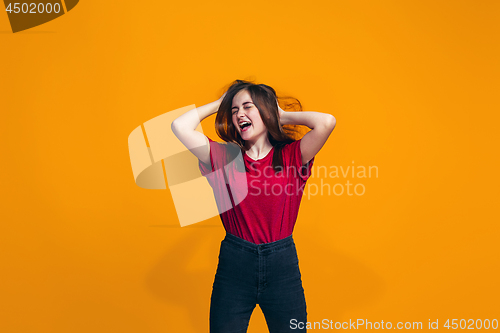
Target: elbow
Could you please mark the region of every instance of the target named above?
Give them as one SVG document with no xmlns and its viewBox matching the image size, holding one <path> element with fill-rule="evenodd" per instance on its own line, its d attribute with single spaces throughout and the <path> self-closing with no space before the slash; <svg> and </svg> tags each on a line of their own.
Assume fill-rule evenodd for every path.
<svg viewBox="0 0 500 333">
<path fill-rule="evenodd" d="M 174 135 L 178 136 L 179 130 L 179 125 L 176 121 L 175 119 L 174 121 L 172 121 L 171 125 L 171 129 L 174 134 Z"/>
<path fill-rule="evenodd" d="M 185 125 L 183 121 L 180 119 L 177 118 L 173 120 L 171 124 L 171 129 L 174 130 L 181 130 L 184 126 Z"/>
<path fill-rule="evenodd" d="M 336 124 L 336 119 L 333 115 L 327 114 L 326 118 L 324 122 L 325 127 L 327 127 L 330 131 L 331 132 L 335 128 Z"/>
<path fill-rule="evenodd" d="M 171 125 L 171 129 L 174 134 L 176 131 L 176 125 L 175 121 L 176 120 L 172 121 Z"/>
</svg>

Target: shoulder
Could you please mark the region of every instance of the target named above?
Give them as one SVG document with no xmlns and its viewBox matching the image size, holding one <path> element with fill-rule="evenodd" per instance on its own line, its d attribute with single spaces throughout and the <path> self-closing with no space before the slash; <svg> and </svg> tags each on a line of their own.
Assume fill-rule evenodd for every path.
<svg viewBox="0 0 500 333">
<path fill-rule="evenodd" d="M 211 149 L 214 148 L 218 150 L 225 150 L 227 147 L 227 143 L 223 142 L 220 142 L 212 140 L 211 138 L 207 136 L 209 143 Z"/>
<path fill-rule="evenodd" d="M 283 156 L 287 156 L 288 157 L 296 153 L 297 149 L 300 150 L 300 143 L 301 139 L 288 143 L 284 145 L 283 144 L 282 150 Z"/>
<path fill-rule="evenodd" d="M 205 176 L 211 172 L 213 172 L 218 169 L 223 165 L 226 154 L 226 147 L 225 143 L 218 142 L 211 139 L 210 137 L 206 136 L 210 147 L 209 151 L 210 159 L 210 164 L 205 163 L 198 159 L 198 165 L 202 175 Z"/>
<path fill-rule="evenodd" d="M 285 145 L 283 148 L 283 160 L 290 165 L 298 169 L 310 169 L 314 162 L 314 157 L 305 164 L 302 163 L 302 159 L 301 144 L 302 138 Z"/>
<path fill-rule="evenodd" d="M 234 143 L 230 142 L 220 142 L 212 140 L 211 138 L 207 136 L 209 142 L 210 148 L 210 154 L 213 159 L 219 161 L 224 164 L 225 162 L 226 164 L 230 161 L 227 159 L 232 159 L 240 153 L 241 153 L 241 148 Z"/>
</svg>

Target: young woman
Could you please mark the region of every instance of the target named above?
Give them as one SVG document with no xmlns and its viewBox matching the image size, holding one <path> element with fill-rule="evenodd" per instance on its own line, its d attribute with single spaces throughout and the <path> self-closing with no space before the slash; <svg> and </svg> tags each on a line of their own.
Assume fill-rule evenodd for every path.
<svg viewBox="0 0 500 333">
<path fill-rule="evenodd" d="M 240 80 L 236 80 L 219 100 L 197 108 L 186 113 L 174 120 L 172 130 L 179 139 L 199 160 L 199 169 L 212 186 L 226 235 L 221 244 L 218 265 L 214 281 L 210 309 L 210 333 L 246 332 L 253 309 L 258 303 L 263 312 L 270 332 L 305 332 L 306 328 L 298 329 L 296 323 L 307 322 L 306 304 L 292 231 L 296 221 L 303 190 L 316 155 L 320 150 L 335 127 L 336 121 L 332 115 L 318 112 L 286 112 L 279 107 L 275 90 L 267 85 Z M 195 130 L 201 121 L 216 112 L 216 132 L 226 144 L 216 142 Z M 304 125 L 312 129 L 299 140 L 293 140 L 291 127 L 285 125 Z"/>
</svg>

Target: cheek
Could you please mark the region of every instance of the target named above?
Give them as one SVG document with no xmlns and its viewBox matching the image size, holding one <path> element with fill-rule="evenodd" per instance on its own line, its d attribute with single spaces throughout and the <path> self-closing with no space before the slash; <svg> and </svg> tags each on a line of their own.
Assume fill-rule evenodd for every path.
<svg viewBox="0 0 500 333">
<path fill-rule="evenodd" d="M 265 125 L 261 117 L 260 116 L 259 114 L 258 121 L 259 126 L 265 127 Z"/>
<path fill-rule="evenodd" d="M 254 123 L 254 127 L 260 132 L 262 132 L 266 130 L 266 126 L 265 125 L 262 121 L 262 120 L 259 119 L 257 122 L 258 123 Z"/>
<path fill-rule="evenodd" d="M 252 117 L 253 123 L 258 125 L 259 126 L 264 126 L 264 124 L 260 115 L 260 114 L 257 109 L 252 115 Z"/>
</svg>

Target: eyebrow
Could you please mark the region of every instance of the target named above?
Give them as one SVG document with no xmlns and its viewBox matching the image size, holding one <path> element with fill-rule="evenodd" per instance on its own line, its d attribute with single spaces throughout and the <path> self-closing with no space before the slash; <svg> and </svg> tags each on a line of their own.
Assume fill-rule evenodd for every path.
<svg viewBox="0 0 500 333">
<path fill-rule="evenodd" d="M 253 102 L 249 101 L 245 102 L 242 104 L 244 105 L 249 103 L 253 104 Z M 232 108 L 232 109 L 237 108 L 239 107 L 235 106 L 233 107 Z"/>
</svg>

